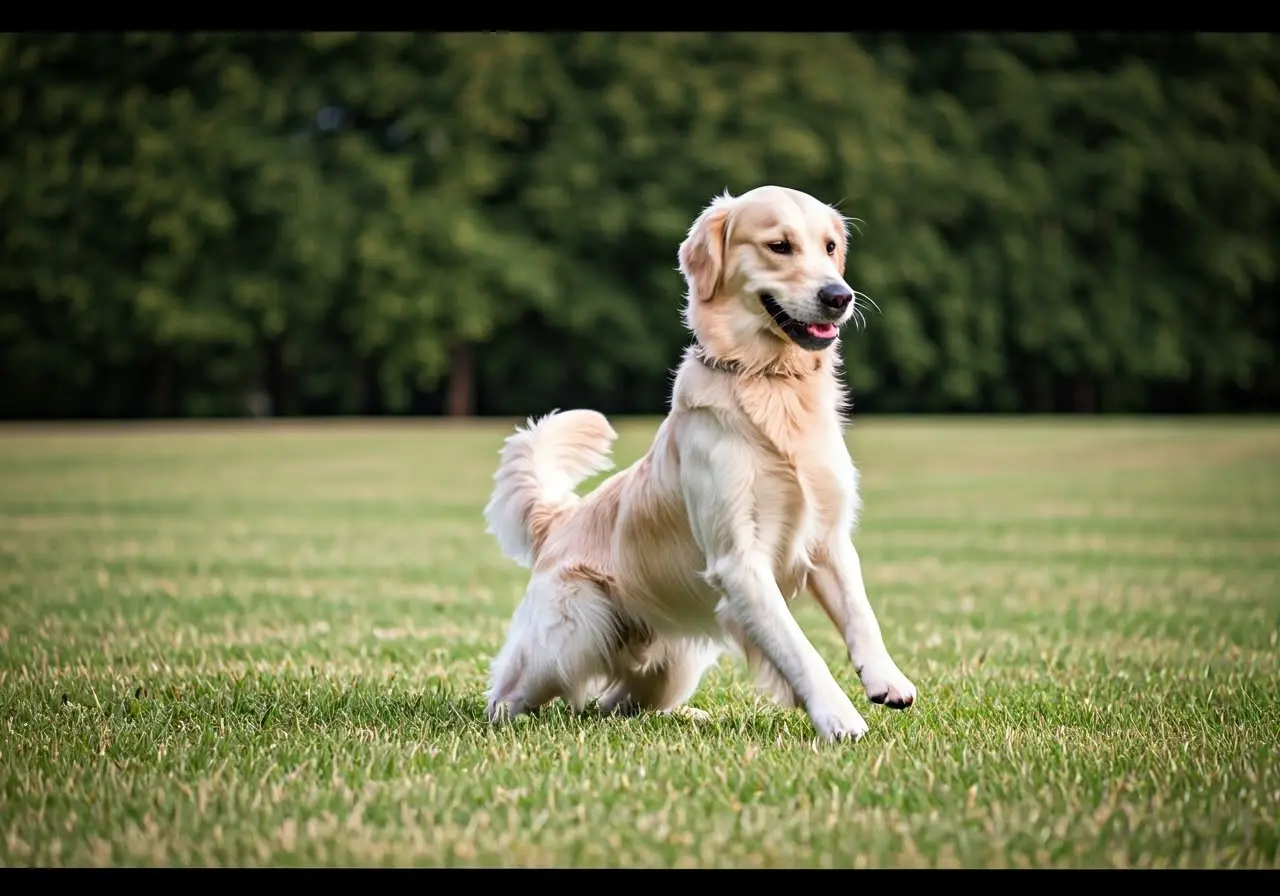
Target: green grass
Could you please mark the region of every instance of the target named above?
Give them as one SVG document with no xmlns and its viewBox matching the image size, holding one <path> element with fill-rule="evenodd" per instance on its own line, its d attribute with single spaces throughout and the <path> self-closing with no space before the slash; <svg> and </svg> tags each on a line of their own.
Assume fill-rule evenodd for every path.
<svg viewBox="0 0 1280 896">
<path fill-rule="evenodd" d="M 1011 866 L 1276 866 L 1280 861 L 1280 426 L 1272 422 L 950 422 L 862 419 L 849 436 L 864 477 L 865 517 L 858 539 L 868 585 L 892 653 L 921 691 L 917 706 L 902 714 L 868 704 L 836 633 L 811 600 L 798 607 L 801 622 L 872 727 L 856 746 L 819 746 L 804 714 L 756 702 L 743 669 L 726 658 L 692 700 L 714 720 L 574 718 L 561 707 L 495 731 L 483 721 L 484 676 L 526 579 L 483 533 L 481 511 L 506 425 L 326 425 L 0 430 L 0 822 L 3 865 L 174 865 Z M 636 458 L 653 430 L 651 421 L 620 424 L 619 461 Z"/>
</svg>

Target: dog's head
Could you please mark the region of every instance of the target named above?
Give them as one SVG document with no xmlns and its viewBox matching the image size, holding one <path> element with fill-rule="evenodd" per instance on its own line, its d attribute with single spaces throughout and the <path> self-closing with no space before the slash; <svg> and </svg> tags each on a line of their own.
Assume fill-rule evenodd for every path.
<svg viewBox="0 0 1280 896">
<path fill-rule="evenodd" d="M 737 360 L 750 366 L 768 366 L 787 356 L 827 351 L 838 340 L 839 330 L 855 312 L 855 294 L 843 278 L 847 245 L 846 220 L 833 208 L 802 192 L 775 186 L 763 186 L 734 198 L 727 193 L 713 200 L 693 224 L 679 250 L 679 265 L 689 287 L 686 321 L 702 343 L 720 358 Z"/>
</svg>

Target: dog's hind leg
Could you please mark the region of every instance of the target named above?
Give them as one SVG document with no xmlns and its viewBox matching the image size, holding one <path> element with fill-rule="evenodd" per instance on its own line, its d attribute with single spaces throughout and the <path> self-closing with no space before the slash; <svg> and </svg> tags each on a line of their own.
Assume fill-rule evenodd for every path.
<svg viewBox="0 0 1280 896">
<path fill-rule="evenodd" d="M 535 575 L 510 625 L 506 642 L 492 664 L 487 713 L 490 722 L 531 712 L 560 696 L 577 711 L 581 711 L 593 696 L 592 684 L 610 677 L 616 640 L 616 613 L 598 585 L 584 578 L 556 575 Z"/>
<path fill-rule="evenodd" d="M 686 702 L 696 690 L 705 673 L 721 654 L 723 648 L 713 640 L 702 638 L 656 638 L 643 646 L 625 649 L 619 661 L 617 679 L 612 687 L 600 701 L 600 710 L 606 714 L 630 715 L 646 711 L 673 714 L 680 711 L 697 718 L 709 718 L 705 713 L 685 707 Z"/>
</svg>

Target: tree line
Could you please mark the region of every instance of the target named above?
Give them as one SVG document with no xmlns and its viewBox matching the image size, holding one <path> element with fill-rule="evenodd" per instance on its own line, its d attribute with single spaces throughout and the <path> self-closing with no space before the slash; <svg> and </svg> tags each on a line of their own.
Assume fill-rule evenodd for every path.
<svg viewBox="0 0 1280 896">
<path fill-rule="evenodd" d="M 1280 207 L 1280 40 L 1269 34 L 432 34 L 18 34 L 0 35 L 0 416 L 142 417 L 259 414 L 526 414 L 581 404 L 614 413 L 661 413 L 680 349 L 688 343 L 675 251 L 692 219 L 715 193 L 775 182 L 811 192 L 856 219 L 847 275 L 881 309 L 843 341 L 855 411 L 1132 412 L 1268 410 L 1280 400 L 1277 226 Z"/>
</svg>

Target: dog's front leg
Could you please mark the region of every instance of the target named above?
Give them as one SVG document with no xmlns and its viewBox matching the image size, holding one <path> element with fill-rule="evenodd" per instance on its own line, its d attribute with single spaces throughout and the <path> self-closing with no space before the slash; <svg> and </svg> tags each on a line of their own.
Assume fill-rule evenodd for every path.
<svg viewBox="0 0 1280 896">
<path fill-rule="evenodd" d="M 888 651 L 877 619 L 867 596 L 858 553 L 847 537 L 836 537 L 831 540 L 817 558 L 809 578 L 810 588 L 815 597 L 844 636 L 850 657 L 871 702 L 903 710 L 916 700 L 916 687 L 900 670 Z"/>
<path fill-rule="evenodd" d="M 767 566 L 754 556 L 726 553 L 713 558 L 708 565 L 707 580 L 724 595 L 723 610 L 784 677 L 819 733 L 825 740 L 858 739 L 868 730 L 867 723 L 835 680 L 826 664 L 798 625 Z"/>
<path fill-rule="evenodd" d="M 758 525 L 758 472 L 752 447 L 721 428 L 710 415 L 691 416 L 679 445 L 681 487 L 692 533 L 706 560 L 704 578 L 723 598 L 717 612 L 728 615 L 737 628 L 782 674 L 824 740 L 859 739 L 868 727 L 792 615 L 777 584 L 770 561 L 776 552 L 763 542 Z"/>
</svg>

